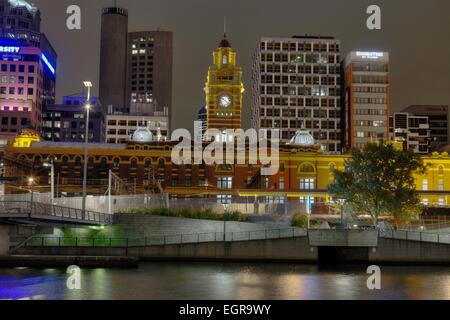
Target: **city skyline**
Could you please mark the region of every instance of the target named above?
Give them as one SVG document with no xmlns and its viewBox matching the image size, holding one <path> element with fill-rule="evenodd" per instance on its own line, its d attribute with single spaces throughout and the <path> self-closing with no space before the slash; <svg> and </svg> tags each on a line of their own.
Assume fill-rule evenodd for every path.
<svg viewBox="0 0 450 320">
<path fill-rule="evenodd" d="M 412 104 L 450 104 L 450 93 L 446 88 L 450 87 L 450 77 L 440 70 L 450 70 L 450 62 L 447 58 L 450 54 L 450 43 L 436 43 L 434 39 L 448 39 L 450 35 L 450 22 L 444 17 L 450 4 L 438 0 L 429 2 L 425 5 L 416 5 L 419 1 L 399 2 L 378 1 L 382 11 L 382 31 L 369 31 L 365 24 L 368 16 L 365 11 L 370 1 L 348 1 L 344 4 L 322 0 L 307 4 L 307 10 L 302 9 L 303 3 L 281 2 L 289 3 L 290 10 L 276 16 L 270 16 L 275 6 L 280 7 L 280 3 L 258 2 L 255 10 L 256 2 L 240 3 L 229 2 L 230 6 L 201 0 L 190 1 L 189 3 L 169 1 L 153 1 L 149 3 L 137 0 L 128 2 L 118 1 L 118 6 L 123 6 L 129 10 L 129 31 L 156 30 L 161 28 L 174 33 L 174 67 L 172 128 L 183 127 L 192 129 L 193 116 L 204 102 L 203 89 L 211 55 L 222 35 L 223 17 L 227 18 L 227 31 L 231 43 L 238 55 L 238 64 L 244 68 L 244 83 L 247 90 L 244 95 L 243 124 L 245 128 L 250 127 L 250 100 L 252 56 L 261 37 L 266 36 L 320 35 L 334 37 L 342 41 L 341 61 L 350 50 L 364 50 L 387 51 L 391 55 L 392 112 L 399 111 Z M 94 4 L 83 1 L 76 3 L 82 8 L 82 31 L 70 31 L 65 28 L 66 9 L 70 1 L 60 1 L 56 4 L 40 0 L 34 0 L 35 4 L 40 8 L 42 16 L 42 29 L 53 43 L 60 57 L 58 69 L 57 98 L 79 91 L 82 79 L 89 78 L 94 82 L 93 94 L 98 94 L 99 51 L 101 8 L 114 4 L 109 1 L 98 1 Z M 429 49 L 434 45 L 440 49 L 433 52 L 433 58 L 428 61 L 422 58 L 430 56 Z M 275 18 L 276 24 L 264 24 L 264 19 Z M 74 49 L 66 43 L 86 43 Z M 91 48 L 92 57 L 86 58 L 85 48 Z M 420 71 L 411 76 L 410 71 L 414 68 Z M 205 17 L 204 12 L 215 12 Z M 248 23 L 249 16 L 254 23 Z M 178 10 L 171 10 L 176 5 Z"/>
</svg>

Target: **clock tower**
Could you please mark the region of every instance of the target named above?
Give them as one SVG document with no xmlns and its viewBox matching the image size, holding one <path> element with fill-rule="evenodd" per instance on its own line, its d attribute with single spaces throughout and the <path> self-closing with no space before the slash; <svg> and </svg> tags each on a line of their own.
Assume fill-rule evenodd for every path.
<svg viewBox="0 0 450 320">
<path fill-rule="evenodd" d="M 213 52 L 214 64 L 209 68 L 207 80 L 205 87 L 207 115 L 207 121 L 206 128 L 223 130 L 230 129 L 241 129 L 241 118 L 244 86 L 242 82 L 242 68 L 236 65 L 236 52 L 232 49 L 225 33 L 223 40 L 220 43 L 219 47 Z"/>
</svg>

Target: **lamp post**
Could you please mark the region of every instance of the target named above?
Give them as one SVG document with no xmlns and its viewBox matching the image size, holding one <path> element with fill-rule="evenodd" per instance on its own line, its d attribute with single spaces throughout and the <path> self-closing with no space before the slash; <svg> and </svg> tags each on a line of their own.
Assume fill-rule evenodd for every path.
<svg viewBox="0 0 450 320">
<path fill-rule="evenodd" d="M 54 177 L 55 173 L 54 166 L 54 159 L 49 159 L 49 161 L 48 163 L 44 163 L 43 166 L 48 168 L 49 167 L 50 167 L 51 177 L 51 202 L 52 206 L 54 205 L 55 193 Z"/>
<path fill-rule="evenodd" d="M 84 85 L 87 89 L 86 115 L 85 130 L 85 134 L 84 157 L 84 167 L 83 176 L 82 207 L 82 211 L 84 215 L 86 211 L 87 181 L 88 159 L 88 150 L 89 136 L 88 138 L 89 132 L 89 123 L 90 101 L 90 92 L 92 85 L 93 84 L 89 81 L 84 81 Z"/>
<path fill-rule="evenodd" d="M 31 219 L 33 209 L 34 193 L 34 178 L 32 177 L 31 176 L 28 180 L 30 184 L 31 182 L 31 195 L 30 204 L 29 219 Z"/>
</svg>

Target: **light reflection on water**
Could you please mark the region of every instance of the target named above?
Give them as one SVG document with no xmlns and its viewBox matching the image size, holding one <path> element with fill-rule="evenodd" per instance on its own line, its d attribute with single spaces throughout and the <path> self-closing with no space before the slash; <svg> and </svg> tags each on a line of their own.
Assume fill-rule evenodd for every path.
<svg viewBox="0 0 450 320">
<path fill-rule="evenodd" d="M 382 290 L 367 290 L 366 283 L 368 277 L 365 266 L 342 267 L 334 270 L 321 270 L 311 265 L 277 264 L 196 263 L 160 263 L 142 263 L 138 269 L 88 269 L 82 270 L 81 290 L 68 290 L 66 286 L 67 274 L 62 269 L 0 269 L 0 299 L 42 298 L 79 300 L 84 299 L 190 299 L 198 300 L 217 299 L 243 300 L 248 299 L 289 299 L 302 300 L 327 299 L 450 299 L 450 267 L 381 267 L 382 275 Z"/>
</svg>

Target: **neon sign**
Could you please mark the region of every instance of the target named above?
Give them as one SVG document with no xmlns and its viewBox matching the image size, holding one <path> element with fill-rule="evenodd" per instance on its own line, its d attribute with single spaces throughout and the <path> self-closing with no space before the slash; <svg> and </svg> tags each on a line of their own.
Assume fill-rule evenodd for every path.
<svg viewBox="0 0 450 320">
<path fill-rule="evenodd" d="M 53 75 L 55 75 L 56 71 L 55 67 L 51 64 L 47 57 L 42 53 L 41 54 L 41 58 L 42 60 L 48 68 Z"/>
<path fill-rule="evenodd" d="M 20 47 L 14 46 L 0 46 L 0 52 L 7 53 L 19 53 L 20 51 Z"/>
<path fill-rule="evenodd" d="M 361 52 L 359 51 L 355 54 L 359 57 L 361 57 L 365 59 L 377 59 L 382 57 L 385 55 L 381 52 Z"/>
</svg>

